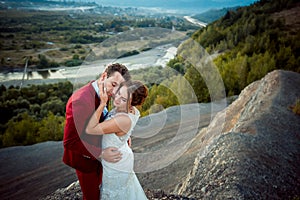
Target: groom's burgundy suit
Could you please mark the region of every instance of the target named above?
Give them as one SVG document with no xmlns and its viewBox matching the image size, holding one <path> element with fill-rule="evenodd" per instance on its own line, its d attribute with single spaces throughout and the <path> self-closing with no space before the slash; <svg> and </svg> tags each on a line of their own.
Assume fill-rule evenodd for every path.
<svg viewBox="0 0 300 200">
<path fill-rule="evenodd" d="M 99 105 L 100 101 L 90 81 L 90 83 L 75 91 L 69 100 L 66 106 L 66 122 L 64 130 L 64 149 L 63 162 L 75 169 L 79 180 L 84 199 L 90 200 L 99 199 L 100 195 L 99 185 L 101 184 L 102 178 L 102 165 L 97 159 L 101 153 L 101 144 L 102 136 L 87 135 L 84 131 L 91 116 Z M 103 119 L 102 115 L 100 121 L 104 120 Z"/>
</svg>

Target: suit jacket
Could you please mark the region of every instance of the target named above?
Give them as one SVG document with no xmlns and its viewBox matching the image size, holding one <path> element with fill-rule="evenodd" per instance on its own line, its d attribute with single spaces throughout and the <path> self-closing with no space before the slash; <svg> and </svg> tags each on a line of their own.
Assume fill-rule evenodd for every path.
<svg viewBox="0 0 300 200">
<path fill-rule="evenodd" d="M 99 97 L 97 95 L 94 89 L 90 81 L 90 83 L 77 90 L 69 99 L 66 106 L 66 121 L 64 131 L 64 136 L 63 143 L 64 147 L 63 162 L 68 165 L 77 170 L 88 173 L 89 172 L 101 170 L 102 166 L 98 159 L 101 153 L 101 146 L 102 136 L 89 135 L 85 133 L 85 129 L 90 118 L 100 103 Z M 101 115 L 101 119 L 103 122 L 103 118 Z"/>
</svg>

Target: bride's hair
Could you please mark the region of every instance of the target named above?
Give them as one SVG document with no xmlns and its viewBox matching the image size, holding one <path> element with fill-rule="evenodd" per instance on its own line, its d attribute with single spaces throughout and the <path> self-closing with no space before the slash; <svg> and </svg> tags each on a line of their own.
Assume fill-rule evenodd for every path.
<svg viewBox="0 0 300 200">
<path fill-rule="evenodd" d="M 133 80 L 131 85 L 128 88 L 129 93 L 133 95 L 132 96 L 131 105 L 134 106 L 142 105 L 143 104 L 145 100 L 148 95 L 148 90 L 147 86 L 140 81 L 134 80 Z"/>
</svg>

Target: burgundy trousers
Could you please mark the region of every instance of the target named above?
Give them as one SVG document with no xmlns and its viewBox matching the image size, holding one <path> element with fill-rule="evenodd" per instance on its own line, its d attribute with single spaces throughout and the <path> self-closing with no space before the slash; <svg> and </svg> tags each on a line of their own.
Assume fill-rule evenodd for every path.
<svg viewBox="0 0 300 200">
<path fill-rule="evenodd" d="M 80 171 L 76 170 L 76 172 L 80 185 L 83 197 L 83 200 L 99 200 L 100 198 L 100 189 L 99 187 L 102 181 L 102 173 L 97 172 L 97 171 L 89 173 L 84 173 Z"/>
</svg>

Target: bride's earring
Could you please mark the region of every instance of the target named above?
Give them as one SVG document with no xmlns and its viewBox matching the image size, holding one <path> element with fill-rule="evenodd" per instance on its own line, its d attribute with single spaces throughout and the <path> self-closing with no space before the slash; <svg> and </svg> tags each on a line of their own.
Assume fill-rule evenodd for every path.
<svg viewBox="0 0 300 200">
<path fill-rule="evenodd" d="M 130 113 L 134 113 L 133 106 L 130 106 L 129 111 Z"/>
</svg>

